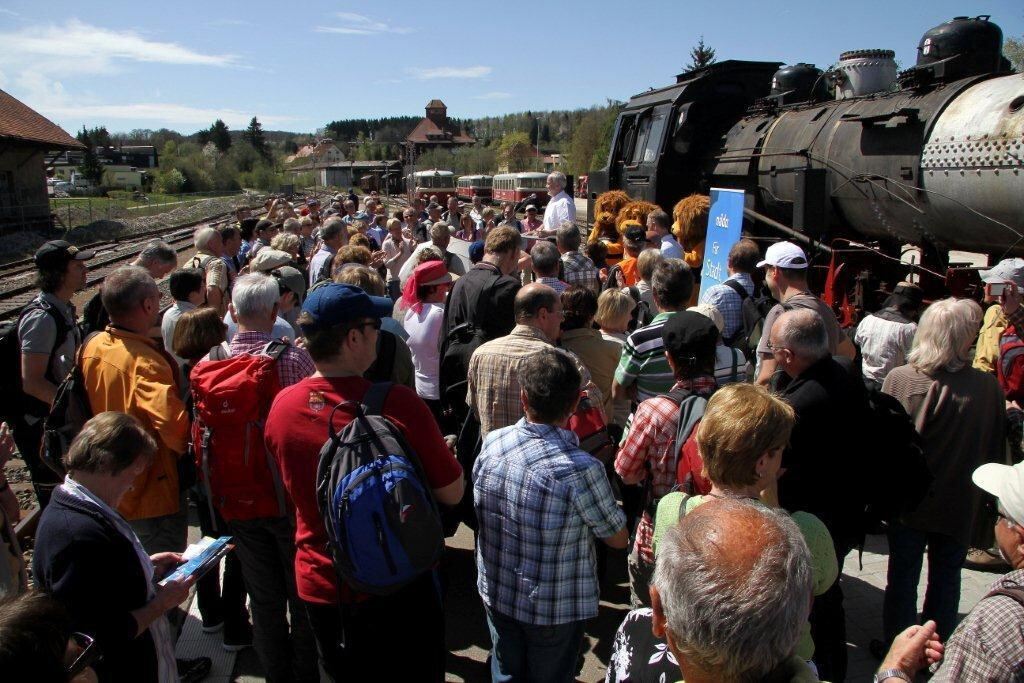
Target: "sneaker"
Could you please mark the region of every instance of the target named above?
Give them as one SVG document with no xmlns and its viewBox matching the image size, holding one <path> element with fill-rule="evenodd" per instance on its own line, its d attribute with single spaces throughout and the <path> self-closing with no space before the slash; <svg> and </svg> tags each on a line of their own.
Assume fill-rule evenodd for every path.
<svg viewBox="0 0 1024 683">
<path fill-rule="evenodd" d="M 205 678 L 209 673 L 212 667 L 212 660 L 208 657 L 199 657 L 192 659 L 177 659 L 176 661 L 179 678 L 181 683 L 197 683 Z"/>
<path fill-rule="evenodd" d="M 988 549 L 984 549 L 972 548 L 968 553 L 964 562 L 964 567 L 970 569 L 983 571 L 998 572 L 1006 571 L 1011 567 L 1004 561 L 999 553 Z"/>
<path fill-rule="evenodd" d="M 225 651 L 230 652 L 237 652 L 252 646 L 253 640 L 252 626 L 247 622 L 241 628 L 225 629 L 224 637 L 222 646 Z"/>
</svg>

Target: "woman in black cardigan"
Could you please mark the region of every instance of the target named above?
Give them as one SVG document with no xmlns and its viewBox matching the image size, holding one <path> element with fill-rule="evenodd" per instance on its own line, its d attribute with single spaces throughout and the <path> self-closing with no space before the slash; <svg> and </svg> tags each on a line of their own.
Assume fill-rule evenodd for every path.
<svg viewBox="0 0 1024 683">
<path fill-rule="evenodd" d="M 115 511 L 120 500 L 156 452 L 156 443 L 135 418 L 123 413 L 105 412 L 89 420 L 72 444 L 64 460 L 68 476 L 56 490 L 41 519 L 36 537 L 33 567 L 36 584 L 65 604 L 71 616 L 74 630 L 91 635 L 101 649 L 103 659 L 94 666 L 100 681 L 121 681 L 165 683 L 178 680 L 171 631 L 164 613 L 185 600 L 193 580 L 173 581 L 162 587 L 156 583 L 183 561 L 178 553 L 161 553 L 148 557 L 126 521 Z"/>
</svg>

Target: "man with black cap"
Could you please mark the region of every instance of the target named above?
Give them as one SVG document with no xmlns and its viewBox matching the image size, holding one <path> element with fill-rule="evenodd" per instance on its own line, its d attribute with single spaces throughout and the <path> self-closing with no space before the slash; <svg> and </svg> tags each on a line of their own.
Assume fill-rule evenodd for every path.
<svg viewBox="0 0 1024 683">
<path fill-rule="evenodd" d="M 865 317 L 858 326 L 854 339 L 862 354 L 862 372 L 866 388 L 879 391 L 887 374 L 894 368 L 905 364 L 912 345 L 923 302 L 923 291 L 914 283 L 900 282 L 886 300 L 882 309 Z"/>
<path fill-rule="evenodd" d="M 708 398 L 717 388 L 713 375 L 719 331 L 710 318 L 692 311 L 681 311 L 666 320 L 660 327 L 663 354 L 672 372 L 674 383 L 668 393 L 641 401 L 627 426 L 624 439 L 615 459 L 615 471 L 628 486 L 644 482 L 651 502 L 670 492 L 677 482 L 677 465 L 684 458 L 674 449 L 682 445 L 675 442 L 681 403 L 692 395 Z M 653 522 L 649 512 L 650 507 L 646 506 L 636 532 L 634 547 L 628 559 L 632 607 L 650 606 L 649 584 L 654 568 L 654 557 L 652 548 Z"/>
<path fill-rule="evenodd" d="M 313 290 L 304 303 L 299 322 L 316 369 L 315 374 L 281 391 L 273 404 L 264 429 L 268 449 L 277 462 L 284 486 L 295 508 L 295 571 L 298 595 L 303 602 L 318 645 L 323 669 L 336 681 L 352 676 L 353 672 L 385 669 L 394 680 L 444 680 L 444 611 L 431 571 L 395 593 L 381 597 L 362 594 L 338 579 L 328 547 L 328 535 L 316 501 L 317 456 L 327 436 L 329 419 L 335 430 L 342 430 L 354 416 L 350 407 L 331 410 L 343 402 L 364 401 L 372 384 L 362 376 L 374 361 L 381 318 L 391 314 L 392 301 L 384 297 L 372 297 L 354 285 L 330 283 Z M 381 412 L 397 427 L 419 459 L 426 481 L 439 504 L 454 505 L 463 497 L 462 471 L 443 438 L 427 405 L 408 387 L 393 384 L 384 399 Z M 401 657 L 395 658 L 396 622 L 402 632 L 416 635 L 403 643 Z"/>
<path fill-rule="evenodd" d="M 18 336 L 24 412 L 14 420 L 14 438 L 20 454 L 28 467 L 40 507 L 45 508 L 54 487 L 60 482 L 57 476 L 39 458 L 44 418 L 48 413 L 59 385 L 74 366 L 77 352 L 82 340 L 76 325 L 76 312 L 71 300 L 74 294 L 86 285 L 87 263 L 96 253 L 92 250 L 80 250 L 64 240 L 47 241 L 36 253 L 34 259 L 37 270 L 36 281 L 41 293 L 23 310 L 18 323 Z"/>
</svg>

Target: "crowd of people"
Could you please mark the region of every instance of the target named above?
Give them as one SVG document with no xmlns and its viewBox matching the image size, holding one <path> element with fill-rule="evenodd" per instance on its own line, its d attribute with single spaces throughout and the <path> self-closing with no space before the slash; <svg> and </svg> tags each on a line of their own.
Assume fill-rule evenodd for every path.
<svg viewBox="0 0 1024 683">
<path fill-rule="evenodd" d="M 615 635 L 608 681 L 843 681 L 846 676 L 846 622 L 840 577 L 845 557 L 870 534 L 887 534 L 890 562 L 877 643 L 878 681 L 909 681 L 928 667 L 937 681 L 1019 680 L 1024 653 L 1024 464 L 1020 464 L 1024 385 L 1024 260 L 1010 258 L 981 273 L 988 312 L 966 297 L 927 301 L 918 284 L 901 282 L 853 329 L 843 329 L 832 309 L 810 291 L 808 254 L 794 242 L 740 240 L 729 250 L 726 280 L 700 288 L 707 197 L 687 197 L 669 213 L 613 191 L 597 199 L 594 230 L 584 241 L 561 173 L 552 173 L 545 211 L 418 199 L 390 216 L 375 193 L 293 205 L 280 197 L 267 202 L 265 216 L 195 231 L 195 255 L 182 265 L 168 245 L 154 240 L 135 261 L 108 274 L 80 320 L 71 300 L 83 288 L 91 251 L 49 241 L 35 255 L 40 293 L 17 323 L 24 412 L 0 430 L 0 462 L 18 451 L 28 468 L 42 513 L 28 576 L 12 528 L 21 513 L 6 481 L 0 483 L 6 560 L 0 570 L 0 671 L 64 681 L 198 681 L 209 671 L 209 659 L 175 660 L 174 640 L 193 583 L 203 624 L 231 652 L 252 646 L 269 681 L 343 680 L 370 670 L 389 680 L 444 680 L 447 579 L 439 549 L 463 522 L 475 533 L 476 581 L 491 640 L 489 667 L 493 681 L 572 681 L 577 676 L 586 623 L 595 616 L 611 562 L 625 563 L 632 607 Z M 39 455 L 58 392 L 72 387 L 92 414 L 56 464 Z M 232 537 L 223 573 L 166 579 L 184 560 L 191 504 L 203 535 Z M 1006 572 L 959 626 L 960 575 L 966 561 Z M 917 611 L 917 587 L 925 554 L 929 563 L 923 611 Z M 163 311 L 157 281 L 166 277 L 173 304 Z M 449 247 L 464 239 L 469 264 Z"/>
</svg>

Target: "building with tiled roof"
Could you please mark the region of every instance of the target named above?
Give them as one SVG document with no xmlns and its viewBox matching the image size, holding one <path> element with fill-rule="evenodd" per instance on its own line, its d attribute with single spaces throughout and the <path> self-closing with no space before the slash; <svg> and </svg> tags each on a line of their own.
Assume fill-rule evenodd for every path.
<svg viewBox="0 0 1024 683">
<path fill-rule="evenodd" d="M 447 116 L 447 109 L 444 103 L 438 99 L 433 99 L 425 106 L 426 115 L 405 139 L 406 148 L 413 147 L 417 156 L 427 150 L 439 147 L 450 148 L 455 146 L 475 144 L 476 140 L 468 135 L 451 120 Z"/>
<path fill-rule="evenodd" d="M 61 128 L 9 94 L 0 89 L 0 230 L 50 228 L 52 224 L 46 178 L 47 157 L 63 151 L 84 149 L 83 145 Z"/>
</svg>

